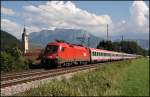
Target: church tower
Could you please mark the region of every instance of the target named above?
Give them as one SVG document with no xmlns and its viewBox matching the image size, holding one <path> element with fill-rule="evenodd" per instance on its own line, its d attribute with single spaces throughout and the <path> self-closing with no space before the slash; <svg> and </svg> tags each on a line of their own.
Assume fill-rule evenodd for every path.
<svg viewBox="0 0 150 97">
<path fill-rule="evenodd" d="M 24 27 L 22 36 L 22 40 L 23 52 L 24 54 L 27 53 L 28 48 L 29 50 L 28 45 L 28 36 L 26 32 L 26 28 Z"/>
</svg>

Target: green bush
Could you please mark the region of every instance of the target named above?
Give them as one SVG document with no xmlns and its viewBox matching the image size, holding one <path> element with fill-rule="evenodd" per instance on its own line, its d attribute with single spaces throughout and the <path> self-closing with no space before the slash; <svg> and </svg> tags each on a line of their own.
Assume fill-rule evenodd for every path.
<svg viewBox="0 0 150 97">
<path fill-rule="evenodd" d="M 0 59 L 1 67 L 1 71 L 4 72 L 12 71 L 13 67 L 15 64 L 14 57 L 13 57 L 9 54 L 5 52 L 1 52 Z"/>
<path fill-rule="evenodd" d="M 17 59 L 22 55 L 22 53 L 20 49 L 16 47 L 12 48 L 10 48 L 6 49 L 6 52 L 9 53 L 9 54 Z"/>
<path fill-rule="evenodd" d="M 38 56 L 37 60 L 41 60 L 44 55 L 44 49 L 42 49 Z"/>
<path fill-rule="evenodd" d="M 27 69 L 30 67 L 28 65 L 29 61 L 25 59 L 22 55 L 22 53 L 16 46 L 15 48 L 9 49 L 8 49 L 5 51 L 1 52 L 0 58 L 1 68 L 1 72 L 6 72 L 17 71 Z"/>
</svg>

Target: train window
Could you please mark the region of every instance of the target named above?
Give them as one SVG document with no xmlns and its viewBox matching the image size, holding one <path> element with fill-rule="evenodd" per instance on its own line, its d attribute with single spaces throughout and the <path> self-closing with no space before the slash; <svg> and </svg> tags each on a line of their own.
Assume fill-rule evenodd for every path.
<svg viewBox="0 0 150 97">
<path fill-rule="evenodd" d="M 62 47 L 61 51 L 63 52 L 64 51 L 64 47 Z"/>
<path fill-rule="evenodd" d="M 104 55 L 104 53 L 100 53 L 102 54 L 103 57 Z"/>
<path fill-rule="evenodd" d="M 94 56 L 94 52 L 92 52 L 92 56 Z"/>
<path fill-rule="evenodd" d="M 106 53 L 104 53 L 104 56 L 106 56 Z"/>
</svg>

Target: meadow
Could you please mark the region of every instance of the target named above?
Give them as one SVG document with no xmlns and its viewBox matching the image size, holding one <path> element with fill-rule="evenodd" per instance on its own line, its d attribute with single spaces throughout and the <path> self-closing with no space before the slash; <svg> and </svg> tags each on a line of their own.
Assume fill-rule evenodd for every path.
<svg viewBox="0 0 150 97">
<path fill-rule="evenodd" d="M 106 65 L 99 65 L 99 66 L 96 70 L 80 73 L 75 74 L 74 76 L 69 79 L 62 78 L 64 79 L 60 80 L 62 81 L 54 79 L 47 83 L 38 87 L 39 88 L 34 88 L 22 93 L 17 94 L 15 95 L 22 96 L 149 96 L 149 59 L 147 58 L 138 58 L 140 59 L 128 60 L 120 61 L 109 63 L 104 64 Z"/>
</svg>

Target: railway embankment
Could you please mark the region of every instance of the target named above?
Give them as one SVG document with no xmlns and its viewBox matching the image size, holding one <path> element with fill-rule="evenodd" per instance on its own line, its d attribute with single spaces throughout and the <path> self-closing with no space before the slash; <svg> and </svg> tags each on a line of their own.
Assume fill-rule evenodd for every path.
<svg viewBox="0 0 150 97">
<path fill-rule="evenodd" d="M 64 78 L 61 80 L 54 79 L 45 84 L 41 85 L 37 87 L 21 93 L 16 94 L 16 95 L 21 96 L 66 96 L 108 96 L 112 95 L 121 96 L 149 96 L 149 59 L 147 58 L 140 58 L 138 59 L 121 61 L 110 63 L 105 63 L 110 65 L 101 65 L 96 69 L 92 71 L 85 72 L 81 72 L 76 74 L 72 77 L 68 79 Z"/>
</svg>

